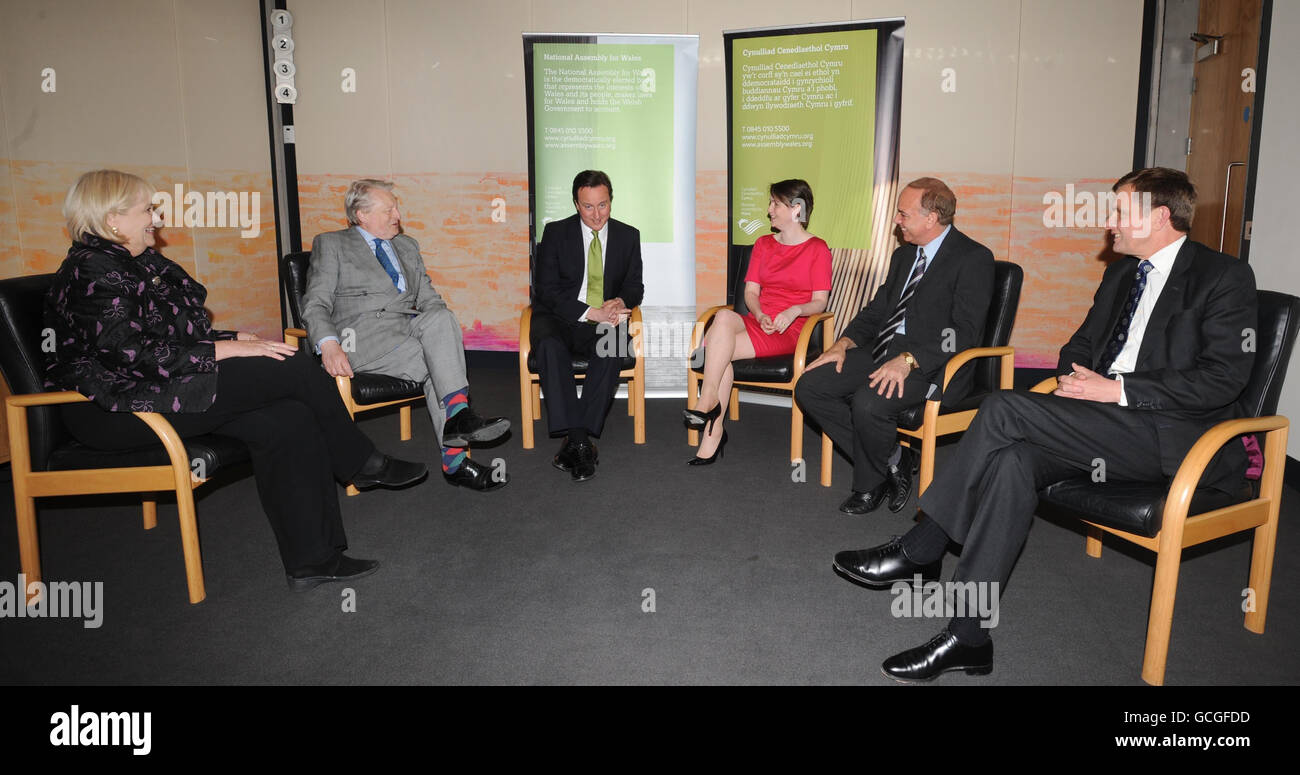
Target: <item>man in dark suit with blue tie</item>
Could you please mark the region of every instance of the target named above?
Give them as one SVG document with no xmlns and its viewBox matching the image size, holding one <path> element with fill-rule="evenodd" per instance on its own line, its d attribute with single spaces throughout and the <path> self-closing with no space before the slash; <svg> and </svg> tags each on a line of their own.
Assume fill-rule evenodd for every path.
<svg viewBox="0 0 1300 775">
<path fill-rule="evenodd" d="M 1080 472 L 1095 472 L 1098 459 L 1111 480 L 1161 481 L 1171 477 L 1203 431 L 1234 415 L 1235 405 L 1248 380 L 1254 357 L 1252 332 L 1257 325 L 1257 292 L 1250 265 L 1187 239 L 1195 206 L 1195 188 L 1183 171 L 1155 167 L 1131 172 L 1115 183 L 1116 203 L 1108 224 L 1116 252 L 1126 256 L 1108 265 L 1085 320 L 1061 351 L 1058 364 L 1059 388 L 1051 395 L 1001 390 L 987 398 L 956 450 L 919 501 L 924 516 L 908 534 L 875 548 L 837 553 L 834 567 L 867 586 L 887 588 L 894 582 L 937 578 L 949 540 L 964 545 L 954 579 L 971 591 L 998 599 L 1029 531 L 1040 488 Z M 966 600 L 939 635 L 921 646 L 888 658 L 881 667 L 886 675 L 902 681 L 929 680 L 951 669 L 982 675 L 992 670 L 993 651 L 989 631 L 999 618 L 997 612 L 977 612 Z M 1225 445 L 1200 483 L 1232 493 L 1240 489 L 1248 461 L 1242 443 Z"/>
<path fill-rule="evenodd" d="M 953 227 L 957 199 L 947 185 L 935 178 L 920 178 L 911 182 L 900 192 L 895 220 L 904 242 L 892 255 L 888 275 L 872 299 L 846 327 L 840 339 L 807 367 L 794 392 L 802 407 L 845 453 L 851 453 L 854 470 L 852 491 L 839 510 L 852 515 L 867 514 L 886 502 L 892 512 L 900 512 L 910 496 L 911 468 L 896 441 L 898 414 L 925 402 L 933 385 L 941 384 L 947 361 L 956 353 L 979 344 L 993 291 L 994 261 L 990 250 Z M 968 366 L 956 374 L 943 395 L 946 404 L 960 400 L 970 389 L 972 373 Z"/>
<path fill-rule="evenodd" d="M 627 352 L 626 320 L 643 298 L 642 267 L 638 230 L 611 218 L 612 184 L 605 172 L 587 169 L 574 177 L 572 191 L 576 214 L 547 224 L 537 250 L 533 276 L 530 344 L 537 355 L 540 383 L 546 399 L 548 428 L 551 436 L 565 434 L 565 441 L 552 465 L 570 473 L 573 481 L 586 481 L 596 474 L 597 451 L 590 437 L 600 435 L 616 389 L 623 354 Z M 588 361 L 581 397 L 577 396 L 572 364 L 574 356 Z M 600 346 L 601 341 L 613 342 L 615 346 Z"/>
</svg>

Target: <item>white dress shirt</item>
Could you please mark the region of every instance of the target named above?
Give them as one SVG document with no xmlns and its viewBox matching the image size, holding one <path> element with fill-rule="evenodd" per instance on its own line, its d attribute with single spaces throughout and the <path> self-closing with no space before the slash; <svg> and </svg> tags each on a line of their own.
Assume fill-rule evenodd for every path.
<svg viewBox="0 0 1300 775">
<path fill-rule="evenodd" d="M 1128 406 L 1127 397 L 1123 387 L 1123 374 L 1131 373 L 1136 368 L 1136 362 L 1145 334 L 1147 324 L 1163 290 L 1179 251 L 1187 237 L 1185 235 L 1159 250 L 1147 259 L 1152 264 L 1152 268 L 1147 274 L 1145 288 L 1129 327 L 1124 345 L 1111 366 L 1110 371 L 1121 383 L 1121 397 L 1118 405 Z"/>
</svg>

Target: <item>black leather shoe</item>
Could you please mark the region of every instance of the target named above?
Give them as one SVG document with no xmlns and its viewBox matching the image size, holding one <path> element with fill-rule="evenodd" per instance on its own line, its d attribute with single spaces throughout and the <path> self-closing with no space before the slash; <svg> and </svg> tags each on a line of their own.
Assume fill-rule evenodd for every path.
<svg viewBox="0 0 1300 775">
<path fill-rule="evenodd" d="M 882 672 L 888 677 L 901 681 L 929 681 L 948 671 L 963 670 L 970 675 L 986 675 L 992 672 L 993 646 L 991 639 L 980 646 L 968 646 L 963 644 L 946 628 L 924 645 L 900 653 L 885 660 L 882 665 Z"/>
<path fill-rule="evenodd" d="M 566 439 L 560 450 L 554 457 L 552 463 L 553 467 L 566 472 L 571 472 L 577 462 L 577 445 Z M 598 449 L 594 443 L 589 440 L 588 441 L 592 448 L 593 462 L 598 463 Z"/>
<path fill-rule="evenodd" d="M 570 470 L 571 477 L 574 482 L 587 481 L 595 476 L 597 463 L 595 445 L 589 440 L 573 443 L 573 464 Z"/>
<path fill-rule="evenodd" d="M 863 515 L 871 512 L 878 508 L 885 500 L 889 492 L 889 482 L 882 482 L 879 486 L 868 492 L 852 491 L 851 495 L 840 505 L 839 511 L 852 515 Z"/>
<path fill-rule="evenodd" d="M 375 451 L 353 479 L 352 484 L 359 489 L 369 489 L 381 486 L 391 488 L 403 487 L 421 481 L 427 476 L 428 470 L 426 464 L 398 459 L 379 453 Z"/>
<path fill-rule="evenodd" d="M 467 407 L 446 420 L 443 431 L 443 446 L 452 447 L 464 447 L 497 439 L 508 431 L 510 427 L 509 420 L 503 417 L 482 418 L 471 408 Z"/>
<path fill-rule="evenodd" d="M 448 474 L 444 472 L 444 477 L 449 484 L 464 487 L 478 491 L 492 491 L 505 486 L 509 481 L 509 475 L 503 473 L 498 481 L 493 475 L 493 470 L 480 465 L 469 458 L 465 458 L 454 473 Z"/>
<path fill-rule="evenodd" d="M 900 461 L 900 466 L 890 466 L 887 478 L 887 483 L 889 487 L 887 505 L 890 511 L 894 513 L 901 511 L 908 501 L 911 493 L 912 479 L 910 468 L 906 461 Z"/>
<path fill-rule="evenodd" d="M 290 589 L 296 592 L 304 592 L 325 583 L 349 581 L 373 574 L 379 568 L 379 562 L 375 560 L 364 560 L 351 558 L 340 552 L 333 559 L 319 565 L 307 566 L 290 571 L 286 576 Z"/>
<path fill-rule="evenodd" d="M 918 564 L 909 559 L 903 550 L 901 538 L 895 537 L 887 543 L 870 549 L 843 551 L 836 554 L 833 567 L 845 575 L 870 587 L 877 588 L 886 588 L 896 581 L 911 581 L 919 573 L 925 581 L 937 579 L 942 568 L 942 558 L 925 565 Z"/>
</svg>

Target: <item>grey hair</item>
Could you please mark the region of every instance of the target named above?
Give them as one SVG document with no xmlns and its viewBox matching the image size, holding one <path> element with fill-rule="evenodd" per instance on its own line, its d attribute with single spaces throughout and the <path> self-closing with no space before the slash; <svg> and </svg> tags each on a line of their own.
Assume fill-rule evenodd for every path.
<svg viewBox="0 0 1300 775">
<path fill-rule="evenodd" d="M 369 209 L 373 204 L 371 193 L 373 189 L 379 188 L 391 193 L 394 187 L 393 182 L 374 179 L 358 179 L 351 183 L 345 195 L 345 212 L 349 224 L 355 226 L 361 224 L 357 216 L 358 212 Z"/>
</svg>

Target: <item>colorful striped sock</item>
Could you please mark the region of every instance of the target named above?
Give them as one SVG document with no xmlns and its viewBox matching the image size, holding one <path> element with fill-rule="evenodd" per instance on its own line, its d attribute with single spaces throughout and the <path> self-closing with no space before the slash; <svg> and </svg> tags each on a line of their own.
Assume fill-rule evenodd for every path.
<svg viewBox="0 0 1300 775">
<path fill-rule="evenodd" d="M 445 415 L 448 420 L 462 410 L 468 407 L 468 385 L 443 397 L 442 401 L 445 408 Z"/>
<path fill-rule="evenodd" d="M 442 471 L 447 474 L 452 474 L 456 472 L 466 458 L 466 449 L 462 447 L 442 447 Z"/>
</svg>

